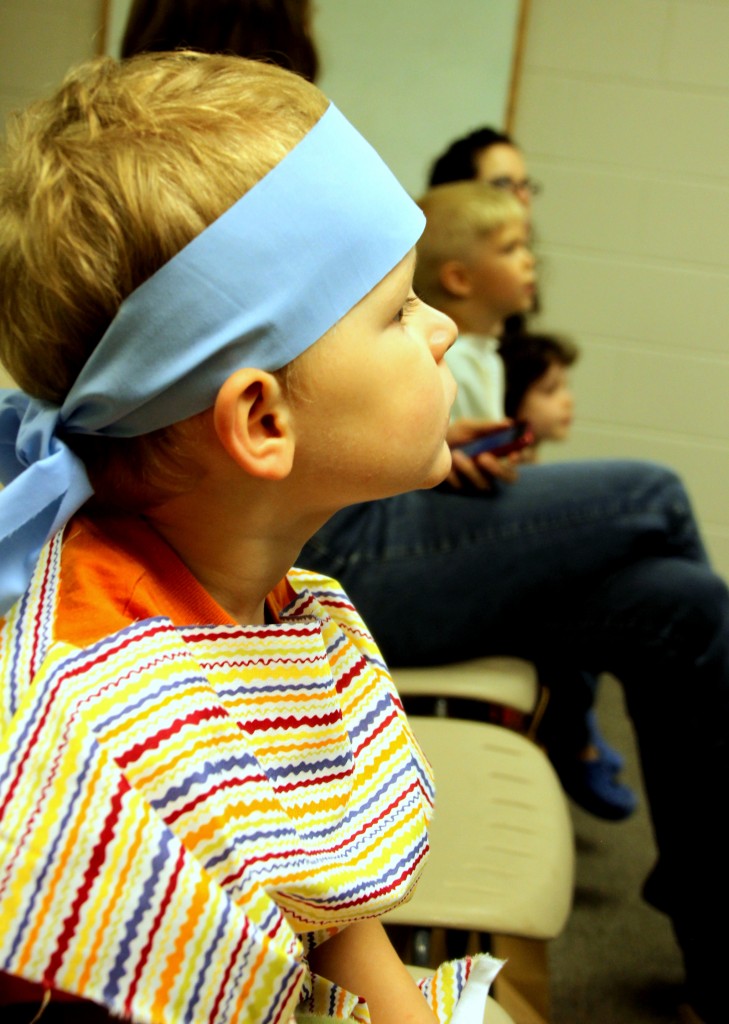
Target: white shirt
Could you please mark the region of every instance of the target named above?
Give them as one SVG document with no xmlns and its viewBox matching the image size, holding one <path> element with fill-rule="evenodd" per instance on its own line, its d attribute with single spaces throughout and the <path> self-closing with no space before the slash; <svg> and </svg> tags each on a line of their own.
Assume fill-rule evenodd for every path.
<svg viewBox="0 0 729 1024">
<path fill-rule="evenodd" d="M 447 352 L 445 358 L 458 384 L 458 391 L 451 415 L 451 420 L 466 417 L 484 418 L 496 421 L 504 418 L 504 401 L 505 379 L 503 363 L 497 351 L 498 341 L 493 337 L 466 334 L 459 336 L 456 342 Z"/>
</svg>

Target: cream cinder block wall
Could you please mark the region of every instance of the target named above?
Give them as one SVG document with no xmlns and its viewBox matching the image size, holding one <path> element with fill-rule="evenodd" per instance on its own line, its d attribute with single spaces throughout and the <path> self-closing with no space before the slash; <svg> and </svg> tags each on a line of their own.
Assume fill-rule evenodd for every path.
<svg viewBox="0 0 729 1024">
<path fill-rule="evenodd" d="M 729 3 L 725 0 L 532 0 L 514 135 L 529 158 L 530 170 L 546 187 L 535 208 L 544 302 L 541 325 L 573 335 L 584 351 L 574 373 L 578 417 L 571 442 L 544 450 L 547 458 L 632 457 L 652 459 L 674 466 L 688 483 L 716 568 L 729 576 Z"/>
<path fill-rule="evenodd" d="M 35 97 L 47 91 L 57 84 L 71 65 L 97 52 L 102 18 L 102 0 L 3 0 L 0 4 L 0 114 L 3 122 L 10 111 L 22 106 Z"/>
<path fill-rule="evenodd" d="M 408 191 L 419 196 L 426 187 L 428 170 L 434 158 L 452 139 L 485 122 L 502 122 L 507 108 L 514 44 L 520 9 L 519 0 L 405 0 L 316 0 L 314 28 L 322 64 L 321 87 L 379 152 Z"/>
<path fill-rule="evenodd" d="M 98 52 L 102 12 L 102 0 L 0 0 L 0 120 L 3 126 L 9 113 L 48 91 L 58 83 L 71 65 Z M 0 366 L 0 387 L 11 383 L 4 370 Z"/>
</svg>

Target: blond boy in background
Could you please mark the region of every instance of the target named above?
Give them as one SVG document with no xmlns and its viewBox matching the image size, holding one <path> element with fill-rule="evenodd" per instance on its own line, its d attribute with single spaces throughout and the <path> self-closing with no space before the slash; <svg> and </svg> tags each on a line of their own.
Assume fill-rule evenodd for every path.
<svg viewBox="0 0 729 1024">
<path fill-rule="evenodd" d="M 511 314 L 531 311 L 536 293 L 535 261 L 530 246 L 528 213 L 514 196 L 482 182 L 459 182 L 433 188 L 418 202 L 426 216 L 426 227 L 419 243 L 415 283 L 416 291 L 425 301 L 448 314 L 459 327 L 459 341 L 447 354 L 447 362 L 459 383 L 459 389 L 451 418 L 471 417 L 499 421 L 504 419 L 504 377 L 496 338 L 503 320 Z"/>
</svg>

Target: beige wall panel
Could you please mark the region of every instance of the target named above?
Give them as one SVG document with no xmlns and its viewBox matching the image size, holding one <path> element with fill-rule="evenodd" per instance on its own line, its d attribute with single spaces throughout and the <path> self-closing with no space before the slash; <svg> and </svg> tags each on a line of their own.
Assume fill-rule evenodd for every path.
<svg viewBox="0 0 729 1024">
<path fill-rule="evenodd" d="M 613 427 L 621 438 L 628 431 L 665 432 L 673 437 L 679 433 L 693 445 L 707 444 L 729 450 L 729 418 L 726 413 L 726 397 L 729 392 L 729 359 L 701 359 L 692 354 L 673 355 L 660 351 L 636 351 L 583 338 L 580 359 L 571 372 L 576 408 L 575 436 L 580 437 L 586 423 L 601 429 Z M 569 445 L 548 445 L 547 449 L 551 458 L 557 458 Z"/>
<path fill-rule="evenodd" d="M 70 66 L 96 52 L 101 21 L 101 0 L 46 0 L 42 2 L 26 2 L 22 0 L 1 0 L 0 5 L 0 117 L 3 123 L 9 112 L 25 105 L 30 100 L 48 91 L 60 81 Z"/>
<path fill-rule="evenodd" d="M 703 264 L 708 268 L 726 268 L 729 251 L 729 184 L 713 185 L 653 180 L 645 183 L 642 191 L 643 206 L 636 236 L 636 252 L 681 264 L 692 263 L 698 266 Z"/>
<path fill-rule="evenodd" d="M 530 161 L 530 170 L 536 179 L 544 184 L 544 190 L 534 206 L 538 238 L 548 239 L 551 245 L 570 246 L 588 250 L 631 251 L 637 241 L 646 202 L 646 192 L 651 188 L 647 180 L 609 170 L 595 169 L 589 165 L 577 165 L 536 159 Z"/>
<path fill-rule="evenodd" d="M 580 347 L 580 358 L 569 373 L 575 399 L 576 433 L 580 433 L 581 425 L 585 420 L 609 425 L 614 423 L 623 377 L 621 350 L 610 344 L 604 344 L 591 338 L 572 336 Z M 565 444 L 547 446 L 548 451 L 556 457 L 562 451 L 568 449 Z"/>
<path fill-rule="evenodd" d="M 520 4 L 514 0 L 450 0 L 317 0 L 314 26 L 321 53 L 323 71 L 319 85 L 376 148 L 408 190 L 419 195 L 426 186 L 427 172 L 433 159 L 456 136 L 485 123 L 502 124 L 506 114 L 514 38 Z"/>
<path fill-rule="evenodd" d="M 545 249 L 543 256 L 545 291 L 545 323 L 580 336 L 596 335 L 622 342 L 630 340 L 638 345 L 660 346 L 660 350 L 689 349 L 707 353 L 724 354 L 728 352 L 727 330 L 729 326 L 729 268 L 709 271 L 650 263 L 636 257 L 620 259 L 596 256 L 572 250 Z"/>
<path fill-rule="evenodd" d="M 669 4 L 664 0 L 615 0 L 608 4 L 585 0 L 578 4 L 570 0 L 549 0 L 549 3 L 534 3 L 530 13 L 529 38 L 530 43 L 529 58 L 531 66 L 602 75 L 622 75 L 640 78 L 653 78 L 660 70 Z M 626 24 L 630 24 L 631 46 L 624 46 Z"/>
<path fill-rule="evenodd" d="M 721 566 L 729 566 L 729 535 L 723 530 L 708 524 L 704 530 L 704 542 L 708 551 L 709 556 L 715 568 L 721 571 Z"/>
<path fill-rule="evenodd" d="M 729 5 L 723 0 L 711 3 L 677 3 L 672 11 L 666 47 L 665 76 L 668 80 L 697 86 L 729 88 Z M 707 41 L 713 44 L 707 46 Z"/>
<path fill-rule="evenodd" d="M 621 354 L 621 381 L 615 409 L 615 422 L 685 435 L 695 442 L 726 441 L 729 451 L 729 417 L 727 413 L 727 397 L 729 393 L 729 356 L 718 359 L 698 358 L 695 354 L 675 355 L 659 351 L 634 351 Z"/>
<path fill-rule="evenodd" d="M 721 268 L 725 266 L 729 241 L 729 186 L 657 179 L 653 176 L 554 164 L 532 161 L 534 176 L 548 184 L 536 207 L 539 237 L 549 238 L 551 244 L 572 246 L 587 250 L 642 255 L 684 264 L 695 263 Z"/>
<path fill-rule="evenodd" d="M 729 125 L 729 95 L 692 92 L 673 87 L 659 88 L 643 84 L 583 77 L 574 80 L 561 74 L 528 70 L 523 80 L 515 135 L 530 156 L 539 157 L 556 154 L 566 163 L 578 161 L 626 170 L 649 171 L 659 175 L 685 176 L 687 180 L 724 179 L 729 140 L 723 126 Z"/>
</svg>

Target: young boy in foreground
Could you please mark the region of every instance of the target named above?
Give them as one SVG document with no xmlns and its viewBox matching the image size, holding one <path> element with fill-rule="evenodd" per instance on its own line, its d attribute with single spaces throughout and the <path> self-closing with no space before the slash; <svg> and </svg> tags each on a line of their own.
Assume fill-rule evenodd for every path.
<svg viewBox="0 0 729 1024">
<path fill-rule="evenodd" d="M 442 358 L 456 336 L 452 321 L 413 297 L 413 249 L 424 219 L 373 151 L 317 89 L 288 72 L 234 58 L 178 54 L 85 65 L 17 125 L 0 183 L 0 355 L 22 391 L 4 393 L 0 405 L 0 555 L 0 833 L 0 988 L 3 1020 L 29 1020 L 50 997 L 50 1015 L 71 995 L 138 1022 L 341 1020 L 427 1024 L 437 1019 L 391 948 L 376 918 L 410 891 L 426 854 L 433 785 L 376 648 L 346 597 L 324 577 L 290 570 L 304 542 L 338 507 L 442 481 L 452 462 L 444 438 L 456 386 Z M 437 984 L 440 1020 L 449 1020 L 465 975 L 453 969 Z"/>
</svg>

